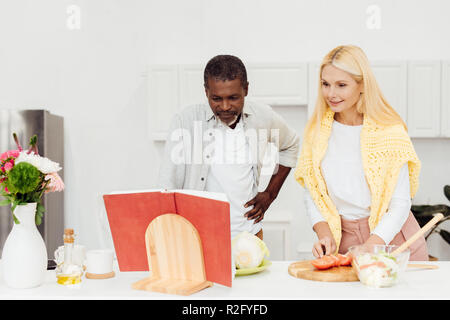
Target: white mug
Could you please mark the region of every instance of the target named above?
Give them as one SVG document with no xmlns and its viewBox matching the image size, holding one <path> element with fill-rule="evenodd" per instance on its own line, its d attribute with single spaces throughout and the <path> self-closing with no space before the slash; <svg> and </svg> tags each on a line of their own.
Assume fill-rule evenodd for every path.
<svg viewBox="0 0 450 320">
<path fill-rule="evenodd" d="M 81 245 L 75 244 L 72 251 L 72 262 L 78 265 L 84 266 L 85 265 L 86 255 L 86 251 L 85 246 Z M 56 263 L 59 264 L 63 262 L 64 260 L 64 246 L 60 246 L 55 250 L 54 255 Z"/>
<path fill-rule="evenodd" d="M 105 274 L 113 272 L 113 259 L 114 255 L 112 250 L 106 249 L 99 249 L 97 250 L 91 250 L 87 251 L 86 256 L 86 272 L 93 274 Z"/>
</svg>

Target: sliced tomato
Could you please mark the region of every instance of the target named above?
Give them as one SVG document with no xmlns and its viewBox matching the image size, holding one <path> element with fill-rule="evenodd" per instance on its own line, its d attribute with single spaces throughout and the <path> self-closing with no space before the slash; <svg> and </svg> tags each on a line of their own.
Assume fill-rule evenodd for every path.
<svg viewBox="0 0 450 320">
<path fill-rule="evenodd" d="M 335 260 L 332 256 L 328 256 L 326 255 L 321 258 L 311 261 L 311 264 L 316 268 L 320 270 L 323 270 L 331 268 L 335 266 L 336 266 L 336 258 Z"/>
<path fill-rule="evenodd" d="M 334 261 L 334 266 L 338 267 L 340 265 L 340 261 L 338 257 L 334 255 L 330 255 L 330 256 Z"/>
<path fill-rule="evenodd" d="M 339 265 L 342 266 L 347 266 L 351 265 L 352 259 L 353 258 L 349 255 L 346 255 L 338 254 L 337 257 L 339 260 Z"/>
</svg>

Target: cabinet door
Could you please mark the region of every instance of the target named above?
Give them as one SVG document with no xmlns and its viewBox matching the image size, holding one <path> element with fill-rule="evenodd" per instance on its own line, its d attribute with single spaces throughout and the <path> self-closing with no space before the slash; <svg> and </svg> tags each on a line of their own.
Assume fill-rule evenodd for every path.
<svg viewBox="0 0 450 320">
<path fill-rule="evenodd" d="M 291 260 L 291 247 L 290 245 L 292 241 L 291 236 L 291 230 L 292 216 L 291 212 L 284 210 L 278 210 L 275 208 L 271 208 L 272 210 L 265 216 L 263 224 L 263 238 L 270 251 L 270 260 Z"/>
<path fill-rule="evenodd" d="M 443 61 L 442 66 L 442 93 L 441 114 L 441 136 L 450 137 L 450 61 Z"/>
<path fill-rule="evenodd" d="M 408 106 L 407 123 L 409 130 L 410 137 L 438 137 L 440 134 L 440 92 L 441 86 L 440 79 L 441 63 L 438 61 L 411 61 L 408 65 Z"/>
<path fill-rule="evenodd" d="M 169 127 L 171 119 L 178 110 L 178 81 L 177 66 L 160 66 L 150 66 L 148 74 L 148 130 L 149 138 L 156 140 L 165 140 L 167 131 Z"/>
<path fill-rule="evenodd" d="M 179 69 L 179 103 L 180 107 L 184 107 L 189 105 L 202 103 L 206 103 L 207 101 L 205 94 L 203 74 L 204 72 L 202 65 L 180 65 L 178 71 Z"/>
<path fill-rule="evenodd" d="M 255 101 L 260 101 L 267 104 L 274 105 L 307 105 L 307 63 L 294 63 L 292 64 L 254 64 L 247 67 L 249 86 L 249 91 L 248 98 Z"/>
<path fill-rule="evenodd" d="M 371 66 L 380 89 L 390 105 L 395 109 L 406 123 L 407 121 L 407 62 L 387 61 L 375 61 Z"/>
</svg>

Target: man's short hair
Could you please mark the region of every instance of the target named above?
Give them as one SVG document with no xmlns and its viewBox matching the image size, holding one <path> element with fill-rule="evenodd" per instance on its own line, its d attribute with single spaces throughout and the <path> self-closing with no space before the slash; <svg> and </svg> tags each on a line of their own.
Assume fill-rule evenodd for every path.
<svg viewBox="0 0 450 320">
<path fill-rule="evenodd" d="M 219 55 L 212 58 L 207 64 L 204 71 L 204 85 L 207 89 L 208 85 L 208 80 L 211 78 L 215 80 L 227 81 L 234 80 L 238 78 L 241 80 L 241 84 L 244 89 L 247 85 L 247 74 L 246 69 L 242 61 L 238 57 L 230 55 Z"/>
</svg>

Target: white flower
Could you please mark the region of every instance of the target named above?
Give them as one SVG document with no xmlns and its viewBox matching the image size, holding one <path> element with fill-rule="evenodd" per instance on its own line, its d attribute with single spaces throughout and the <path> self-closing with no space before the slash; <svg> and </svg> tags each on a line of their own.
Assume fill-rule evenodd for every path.
<svg viewBox="0 0 450 320">
<path fill-rule="evenodd" d="M 21 162 L 26 162 L 34 166 L 41 172 L 45 174 L 48 174 L 56 172 L 62 169 L 58 163 L 54 162 L 47 158 L 37 155 L 32 152 L 28 155 L 26 150 L 20 152 L 19 156 L 15 160 L 15 164 L 17 164 Z"/>
</svg>

